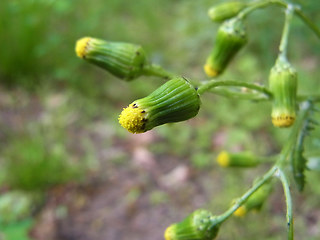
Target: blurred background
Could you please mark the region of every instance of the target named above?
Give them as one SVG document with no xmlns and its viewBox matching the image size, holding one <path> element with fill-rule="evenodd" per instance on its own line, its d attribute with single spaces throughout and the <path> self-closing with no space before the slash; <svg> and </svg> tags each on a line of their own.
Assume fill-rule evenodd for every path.
<svg viewBox="0 0 320 240">
<path fill-rule="evenodd" d="M 278 153 L 288 136 L 289 130 L 273 128 L 270 119 L 270 103 L 256 103 L 234 100 L 207 93 L 202 98 L 202 107 L 197 118 L 185 122 L 165 125 L 143 134 L 134 135 L 121 128 L 117 119 L 121 109 L 134 100 L 145 96 L 165 82 L 161 79 L 143 77 L 128 83 L 115 78 L 108 73 L 77 58 L 74 51 L 76 40 L 87 35 L 113 41 L 130 42 L 143 45 L 150 60 L 195 82 L 206 79 L 202 67 L 212 47 L 218 24 L 211 22 L 207 15 L 208 8 L 222 1 L 208 0 L 134 0 L 1 0 L 0 8 L 0 240 L 126 240 L 163 239 L 163 232 L 170 224 L 181 220 L 197 208 L 206 208 L 218 215 L 228 208 L 232 200 L 248 189 L 253 179 L 265 172 L 270 165 L 266 163 L 252 170 L 222 169 L 215 163 L 216 156 L 221 150 L 236 151 L 251 151 L 258 155 L 269 156 Z M 247 18 L 249 42 L 236 57 L 221 79 L 239 80 L 265 84 L 270 70 L 276 58 L 284 19 L 283 11 L 275 6 L 254 12 Z M 282 187 L 278 184 L 260 213 L 249 213 L 245 218 L 231 218 L 221 227 L 218 239 L 264 239 L 273 240 L 286 238 L 285 205 Z M 289 59 L 299 72 L 299 94 L 319 93 L 319 79 L 320 41 L 298 18 L 294 18 L 290 34 Z M 320 239 L 320 176 L 318 171 L 307 171 L 307 186 L 302 194 L 292 187 L 295 211 L 295 234 L 298 239 Z M 316 0 L 303 1 L 293 1 L 299 4 L 314 23 L 320 23 L 320 2 Z M 318 129 L 308 140 L 307 151 L 319 157 L 320 142 Z"/>
</svg>

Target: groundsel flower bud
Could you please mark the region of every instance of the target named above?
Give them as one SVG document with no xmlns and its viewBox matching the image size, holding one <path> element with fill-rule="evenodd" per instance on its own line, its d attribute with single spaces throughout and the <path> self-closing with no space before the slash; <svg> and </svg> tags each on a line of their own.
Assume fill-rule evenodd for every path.
<svg viewBox="0 0 320 240">
<path fill-rule="evenodd" d="M 260 162 L 260 160 L 250 152 L 231 153 L 224 151 L 222 151 L 217 157 L 217 161 L 220 166 L 225 167 L 253 167 L 257 166 Z"/>
<path fill-rule="evenodd" d="M 115 42 L 111 42 L 89 37 L 84 37 L 77 41 L 75 49 L 77 56 L 85 60 L 106 70 L 115 76 L 123 79 L 129 81 L 138 77 L 143 74 L 143 69 L 147 62 L 146 59 L 145 53 L 141 46 L 129 43 Z"/>
<path fill-rule="evenodd" d="M 207 59 L 204 69 L 205 73 L 210 77 L 214 77 L 217 76 L 223 72 L 229 63 L 240 49 L 247 43 L 247 36 L 244 24 L 242 20 L 237 18 L 232 18 L 232 19 L 225 21 L 220 27 L 217 34 L 214 46 L 209 57 Z"/>
<path fill-rule="evenodd" d="M 212 215 L 212 213 L 206 210 L 202 209 L 198 209 L 191 214 L 181 222 L 170 225 L 166 230 L 164 236 L 165 240 L 213 240 L 216 236 L 218 232 L 219 228 L 219 224 L 215 225 L 214 227 L 210 227 L 215 220 L 216 217 Z"/>
<path fill-rule="evenodd" d="M 297 72 L 286 59 L 282 58 L 278 58 L 275 65 L 273 67 L 270 72 L 269 79 L 269 88 L 273 95 L 272 111 L 271 116 L 273 125 L 277 127 L 290 127 L 294 123 L 296 116 L 296 106 L 297 84 Z"/>
<path fill-rule="evenodd" d="M 200 99 L 196 90 L 188 80 L 179 77 L 168 81 L 148 96 L 144 98 L 135 101 L 126 108 L 125 107 L 119 117 L 119 123 L 131 133 L 143 133 L 157 126 L 167 123 L 183 121 L 196 116 L 200 108 Z"/>
<path fill-rule="evenodd" d="M 242 217 L 246 215 L 247 213 L 248 212 L 252 210 L 260 210 L 264 203 L 271 193 L 273 189 L 273 183 L 271 180 L 263 185 L 254 193 L 249 197 L 247 201 L 234 212 L 234 215 L 238 217 Z"/>
<path fill-rule="evenodd" d="M 222 3 L 212 7 L 208 10 L 208 15 L 211 20 L 217 22 L 221 22 L 225 20 L 229 19 L 236 16 L 239 12 L 247 6 L 247 4 L 242 2 L 225 2 L 227 3 Z"/>
</svg>

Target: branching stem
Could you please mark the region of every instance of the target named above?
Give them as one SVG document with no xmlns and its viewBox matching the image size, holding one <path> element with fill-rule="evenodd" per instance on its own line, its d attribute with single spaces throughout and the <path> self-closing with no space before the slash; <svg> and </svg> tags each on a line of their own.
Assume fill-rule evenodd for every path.
<svg viewBox="0 0 320 240">
<path fill-rule="evenodd" d="M 218 218 L 214 220 L 212 225 L 210 227 L 211 229 L 215 227 L 217 223 L 219 224 L 223 222 L 229 218 L 246 200 L 264 184 L 270 179 L 273 177 L 278 168 L 277 166 L 273 166 L 268 172 L 264 174 L 262 178 L 261 178 L 245 193 L 225 212 L 217 217 Z"/>
<path fill-rule="evenodd" d="M 279 0 L 267 0 L 263 1 L 259 1 L 251 3 L 248 7 L 239 13 L 238 17 L 240 18 L 244 18 L 252 12 L 257 9 L 265 7 L 272 5 L 277 5 L 284 8 L 287 8 L 289 4 L 285 1 Z M 314 32 L 317 36 L 319 39 L 320 37 L 320 29 L 304 14 L 299 5 L 292 5 L 294 9 L 294 13 Z"/>
<path fill-rule="evenodd" d="M 240 18 L 244 18 L 249 14 L 255 10 L 261 8 L 266 7 L 272 5 L 278 5 L 282 7 L 287 7 L 287 3 L 283 1 L 277 0 L 267 0 L 265 1 L 260 1 L 254 2 L 249 5 L 250 6 L 246 8 L 238 14 L 239 19 Z"/>
<path fill-rule="evenodd" d="M 320 39 L 320 29 L 305 15 L 302 11 L 300 7 L 295 7 L 295 12 L 306 25 L 316 34 L 319 39 Z"/>
<path fill-rule="evenodd" d="M 223 81 L 211 80 L 204 83 L 198 89 L 198 93 L 201 95 L 205 92 L 215 87 L 224 86 L 244 87 L 250 89 L 252 89 L 259 92 L 264 94 L 267 98 L 271 98 L 272 96 L 271 92 L 266 88 L 263 86 L 259 86 L 259 85 L 241 81 L 237 81 L 233 80 Z"/>
<path fill-rule="evenodd" d="M 280 179 L 283 186 L 285 196 L 286 200 L 287 211 L 286 216 L 288 232 L 288 236 L 287 239 L 289 240 L 293 240 L 294 233 L 293 226 L 294 222 L 293 221 L 292 204 L 292 200 L 291 196 L 289 183 L 287 178 L 285 174 L 280 167 L 277 172 L 279 179 Z"/>
</svg>

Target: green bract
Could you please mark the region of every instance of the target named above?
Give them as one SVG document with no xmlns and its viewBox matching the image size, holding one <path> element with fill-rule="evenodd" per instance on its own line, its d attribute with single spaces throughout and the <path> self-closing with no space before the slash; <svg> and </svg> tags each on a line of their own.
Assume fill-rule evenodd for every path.
<svg viewBox="0 0 320 240">
<path fill-rule="evenodd" d="M 268 182 L 261 186 L 256 192 L 252 194 L 244 204 L 234 212 L 234 215 L 239 217 L 243 216 L 248 212 L 252 210 L 260 210 L 264 203 L 271 193 L 273 189 L 273 183 L 272 181 L 268 181 Z"/>
<path fill-rule="evenodd" d="M 294 122 L 296 117 L 296 105 L 297 83 L 297 72 L 286 59 L 282 58 L 278 58 L 273 68 L 271 69 L 269 77 L 269 88 L 273 95 L 272 111 L 271 115 L 274 126 L 281 127 L 287 127 L 291 126 Z"/>
<path fill-rule="evenodd" d="M 141 133 L 149 130 L 157 126 L 167 123 L 183 121 L 196 116 L 200 108 L 200 99 L 196 90 L 188 80 L 179 77 L 168 81 L 148 96 L 144 98 L 135 101 L 122 111 L 119 117 L 119 123 L 130 132 L 135 133 Z"/>
<path fill-rule="evenodd" d="M 222 73 L 225 69 L 229 63 L 236 54 L 247 42 L 247 36 L 244 24 L 242 20 L 237 18 L 232 18 L 232 19 L 225 21 L 220 27 L 217 34 L 214 46 L 209 57 L 207 59 L 204 69 L 206 73 L 209 77 L 214 77 Z"/>
<path fill-rule="evenodd" d="M 77 41 L 76 48 L 76 52 L 79 57 L 108 71 L 115 76 L 123 79 L 129 81 L 134 79 L 142 75 L 144 67 L 147 62 L 145 52 L 141 46 L 129 43 L 115 42 L 110 42 L 94 38 L 86 37 Z"/>
<path fill-rule="evenodd" d="M 210 18 L 212 20 L 216 22 L 221 22 L 230 18 L 234 17 L 243 9 L 247 6 L 247 4 L 242 2 L 225 2 L 227 3 L 222 3 L 213 7 L 211 7 L 208 11 L 208 15 Z"/>
<path fill-rule="evenodd" d="M 253 167 L 257 166 L 260 162 L 260 160 L 250 152 L 231 153 L 224 151 L 223 151 L 218 155 L 217 160 L 218 164 L 223 167 Z"/>
<path fill-rule="evenodd" d="M 219 225 L 214 226 L 216 227 L 210 228 L 215 218 L 212 213 L 206 210 L 202 209 L 198 209 L 191 214 L 181 222 L 170 225 L 166 230 L 164 236 L 166 240 L 213 240 L 217 234 L 219 229 Z"/>
</svg>

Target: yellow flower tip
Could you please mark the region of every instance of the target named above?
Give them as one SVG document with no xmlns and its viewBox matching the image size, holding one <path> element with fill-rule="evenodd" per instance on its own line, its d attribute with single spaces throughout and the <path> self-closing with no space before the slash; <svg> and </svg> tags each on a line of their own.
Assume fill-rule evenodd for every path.
<svg viewBox="0 0 320 240">
<path fill-rule="evenodd" d="M 165 240 L 174 240 L 174 228 L 175 224 L 173 224 L 169 226 L 165 231 L 164 236 Z"/>
<path fill-rule="evenodd" d="M 145 127 L 147 119 L 146 118 L 146 111 L 139 107 L 136 103 L 132 103 L 126 108 L 124 108 L 119 117 L 119 121 L 120 125 L 132 133 L 141 133 L 145 132 Z"/>
<path fill-rule="evenodd" d="M 233 214 L 238 217 L 244 217 L 246 215 L 247 211 L 245 207 L 246 206 L 240 206 Z"/>
<path fill-rule="evenodd" d="M 293 116 L 288 115 L 284 114 L 282 114 L 282 115 L 274 117 L 272 117 L 272 122 L 274 126 L 279 127 L 291 127 L 289 126 L 293 125 L 294 121 L 295 121 L 295 117 Z"/>
<path fill-rule="evenodd" d="M 225 151 L 223 151 L 218 155 L 217 160 L 218 164 L 223 167 L 228 167 L 230 163 L 230 161 L 229 154 Z"/>
<path fill-rule="evenodd" d="M 87 48 L 88 44 L 91 39 L 90 37 L 86 37 L 79 39 L 76 43 L 76 45 L 75 50 L 78 57 L 83 58 L 84 58 L 87 52 Z"/>
<path fill-rule="evenodd" d="M 218 75 L 218 72 L 212 68 L 213 67 L 209 64 L 205 64 L 204 66 L 204 70 L 207 75 L 207 76 L 212 77 L 214 77 Z"/>
</svg>

